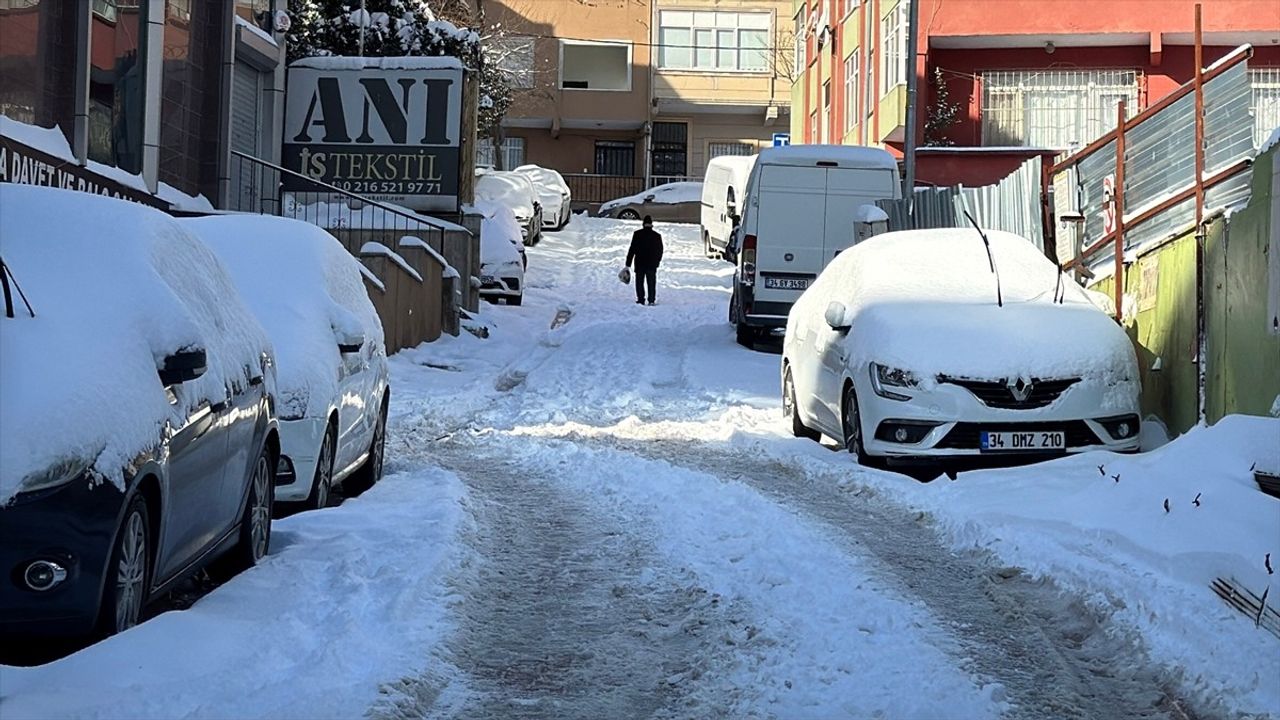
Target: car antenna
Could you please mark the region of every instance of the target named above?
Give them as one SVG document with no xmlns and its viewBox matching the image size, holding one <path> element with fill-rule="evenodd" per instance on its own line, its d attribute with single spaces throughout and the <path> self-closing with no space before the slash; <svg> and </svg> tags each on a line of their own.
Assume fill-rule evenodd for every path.
<svg viewBox="0 0 1280 720">
<path fill-rule="evenodd" d="M 35 313 L 25 295 L 18 284 L 7 264 L 0 257 L 0 287 L 2 285 L 5 308 L 5 316 L 12 319 L 15 315 L 13 306 L 11 284 L 13 289 L 17 289 L 18 293 L 32 318 L 35 318 Z"/>
<path fill-rule="evenodd" d="M 997 300 L 998 307 L 1003 307 L 1000 277 L 991 251 L 989 240 L 986 234 L 968 211 L 963 210 L 965 216 L 978 232 L 984 244 L 989 261 L 990 268 L 996 278 Z"/>
</svg>

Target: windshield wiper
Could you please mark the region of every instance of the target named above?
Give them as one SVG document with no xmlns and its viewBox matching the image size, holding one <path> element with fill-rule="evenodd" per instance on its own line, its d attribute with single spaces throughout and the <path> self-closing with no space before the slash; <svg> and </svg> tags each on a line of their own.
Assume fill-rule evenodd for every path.
<svg viewBox="0 0 1280 720">
<path fill-rule="evenodd" d="M 989 261 L 990 270 L 994 274 L 996 279 L 997 301 L 998 307 L 1003 307 L 1000 277 L 992 254 L 988 237 L 967 210 L 963 210 L 965 216 L 978 232 L 984 244 Z"/>
<path fill-rule="evenodd" d="M 34 318 L 35 314 L 30 304 L 6 263 L 0 257 L 0 286 L 2 286 L 6 318 L 15 318 L 12 294 L 12 289 L 16 289 L 30 316 Z"/>
</svg>

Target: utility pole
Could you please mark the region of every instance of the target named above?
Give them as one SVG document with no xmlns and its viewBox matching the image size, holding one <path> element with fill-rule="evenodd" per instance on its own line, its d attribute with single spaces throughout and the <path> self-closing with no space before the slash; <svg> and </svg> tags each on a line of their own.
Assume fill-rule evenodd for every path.
<svg viewBox="0 0 1280 720">
<path fill-rule="evenodd" d="M 914 190 L 916 163 L 917 90 L 917 75 L 918 13 L 918 0 L 903 0 L 909 3 L 908 36 L 905 55 L 907 87 L 907 101 L 905 125 L 903 197 L 906 201 L 911 223 L 914 228 Z"/>
</svg>

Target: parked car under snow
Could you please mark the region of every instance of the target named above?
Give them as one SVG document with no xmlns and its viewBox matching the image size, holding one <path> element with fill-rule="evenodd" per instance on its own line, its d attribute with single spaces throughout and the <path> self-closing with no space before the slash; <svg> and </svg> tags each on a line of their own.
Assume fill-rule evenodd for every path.
<svg viewBox="0 0 1280 720">
<path fill-rule="evenodd" d="M 699 223 L 701 218 L 702 182 L 675 182 L 657 186 L 638 194 L 605 202 L 599 207 L 598 216 L 633 220 L 637 220 L 647 215 L 657 221 L 683 223 Z"/>
<path fill-rule="evenodd" d="M 509 305 L 522 305 L 527 257 L 521 239 L 520 227 L 510 209 L 504 205 L 478 199 L 474 208 L 482 215 L 481 232 L 481 297 L 492 300 L 505 299 Z"/>
<path fill-rule="evenodd" d="M 529 177 L 537 190 L 542 207 L 544 229 L 561 230 L 567 225 L 571 217 L 571 190 L 560 173 L 555 170 L 534 165 L 523 165 L 514 170 Z"/>
<path fill-rule="evenodd" d="M 509 171 L 477 170 L 474 194 L 477 201 L 487 201 L 497 203 L 510 208 L 520 226 L 524 244 L 533 245 L 540 241 L 543 225 L 543 210 L 532 180 L 525 174 Z"/>
<path fill-rule="evenodd" d="M 213 253 L 180 223 L 153 208 L 92 194 L 2 183 L 0 191 L 0 256 L 15 281 L 0 324 L 0 563 L 0 631 L 24 634 L 114 634 L 137 623 L 147 603 L 221 555 L 240 567 L 254 564 L 268 552 L 278 436 L 272 408 L 275 377 L 269 340 Z"/>
<path fill-rule="evenodd" d="M 897 232 L 876 236 L 840 253 L 795 304 L 787 322 L 781 374 L 784 411 L 794 435 L 814 437 L 819 433 L 838 439 L 862 460 L 921 461 L 960 456 L 1043 456 L 1097 449 L 1129 451 L 1138 450 L 1140 385 L 1135 353 L 1127 335 L 1028 241 L 1010 233 L 989 231 L 990 261 L 982 234 L 972 228 Z"/>
<path fill-rule="evenodd" d="M 381 321 L 365 290 L 358 262 L 333 236 L 309 223 L 270 216 L 216 216 L 183 221 L 186 226 L 204 239 L 223 262 L 242 296 L 269 334 L 277 352 L 278 410 L 282 452 L 276 498 L 281 501 L 304 503 L 309 510 L 327 506 L 331 490 L 345 482 L 348 490 L 364 490 L 378 481 L 382 473 L 389 394 L 388 368 Z"/>
</svg>

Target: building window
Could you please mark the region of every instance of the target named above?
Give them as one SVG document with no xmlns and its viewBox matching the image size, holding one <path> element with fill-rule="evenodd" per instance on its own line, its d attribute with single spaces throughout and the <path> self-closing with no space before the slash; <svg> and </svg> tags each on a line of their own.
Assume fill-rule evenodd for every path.
<svg viewBox="0 0 1280 720">
<path fill-rule="evenodd" d="M 887 95 L 889 91 L 897 86 L 905 83 L 906 76 L 908 4 L 907 0 L 903 0 L 881 20 L 882 61 L 881 76 L 881 95 Z"/>
<path fill-rule="evenodd" d="M 498 68 L 510 88 L 527 89 L 534 86 L 533 68 L 534 60 L 534 40 L 528 37 L 509 37 L 495 38 L 485 46 L 485 60 Z"/>
<path fill-rule="evenodd" d="M 818 130 L 818 115 L 816 111 L 810 114 L 809 122 L 808 141 L 811 142 L 817 142 Z"/>
<path fill-rule="evenodd" d="M 659 67 L 663 69 L 713 71 L 741 71 L 757 72 L 769 70 L 771 14 L 766 12 L 703 12 L 662 10 L 659 17 Z"/>
<path fill-rule="evenodd" d="M 724 156 L 746 156 L 755 154 L 755 148 L 751 144 L 744 142 L 713 142 L 708 143 L 708 157 L 712 158 Z"/>
<path fill-rule="evenodd" d="M 144 68 L 141 55 L 142 7 L 137 4 L 129 6 L 116 2 L 116 21 L 111 23 L 98 14 L 92 15 L 93 50 L 90 71 L 89 94 L 89 138 L 88 157 L 93 160 L 118 167 L 130 173 L 140 173 L 142 168 Z"/>
<path fill-rule="evenodd" d="M 805 69 L 807 59 L 806 54 L 807 46 L 806 48 L 805 20 L 807 15 L 806 8 L 803 4 L 794 18 L 794 57 L 795 73 L 799 74 Z"/>
<path fill-rule="evenodd" d="M 502 169 L 509 170 L 525 164 L 525 137 L 505 137 L 502 143 Z M 483 137 L 478 139 L 476 161 L 477 165 L 497 167 L 497 159 L 494 149 L 492 137 Z"/>
<path fill-rule="evenodd" d="M 680 122 L 653 122 L 651 151 L 652 163 L 651 171 L 654 176 L 663 177 L 682 177 L 686 174 L 688 150 L 687 142 L 688 132 L 688 124 Z"/>
<path fill-rule="evenodd" d="M 566 89 L 626 91 L 631 90 L 631 45 L 614 42 L 596 42 L 560 40 L 560 87 Z"/>
<path fill-rule="evenodd" d="M 1251 111 L 1254 119 L 1254 146 L 1260 148 L 1274 130 L 1280 127 L 1280 67 L 1250 69 L 1248 73 L 1252 91 Z"/>
<path fill-rule="evenodd" d="M 77 21 L 75 4 L 53 0 L 29 0 L 20 3 L 0 4 L 0 78 L 0 114 L 20 122 L 46 127 L 60 126 L 67 139 L 71 137 L 73 127 L 76 68 L 78 51 L 75 44 Z"/>
<path fill-rule="evenodd" d="M 631 141 L 595 141 L 595 174 L 630 177 L 635 175 L 635 143 Z"/>
<path fill-rule="evenodd" d="M 831 111 L 831 81 L 828 80 L 823 83 L 822 90 L 822 118 L 821 129 L 822 133 L 821 140 L 824 143 L 829 141 L 829 134 Z"/>
<path fill-rule="evenodd" d="M 1126 101 L 1129 117 L 1138 113 L 1138 73 L 1130 70 L 1029 70 L 1025 71 L 990 71 L 981 74 L 983 90 L 982 125 L 983 144 L 987 146 L 1030 146 L 1057 149 L 1084 146 L 1116 126 L 1116 105 L 1122 99 Z"/>
<path fill-rule="evenodd" d="M 859 58 L 858 49 L 854 48 L 853 54 L 844 61 L 844 98 L 845 132 L 849 131 L 857 124 L 859 108 L 858 97 L 858 86 Z"/>
</svg>

